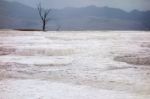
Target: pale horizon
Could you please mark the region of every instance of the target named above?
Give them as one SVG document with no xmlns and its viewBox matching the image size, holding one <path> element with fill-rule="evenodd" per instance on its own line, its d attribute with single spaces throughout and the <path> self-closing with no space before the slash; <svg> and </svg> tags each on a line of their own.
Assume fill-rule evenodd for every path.
<svg viewBox="0 0 150 99">
<path fill-rule="evenodd" d="M 60 0 L 62 1 L 58 0 L 42 0 L 44 1 L 38 0 L 20 0 L 22 1 L 18 0 L 6 0 L 9 1 L 15 1 L 29 6 L 35 8 L 40 1 L 44 7 L 47 8 L 51 8 L 60 9 L 68 7 L 74 7 L 78 8 L 79 7 L 84 7 L 92 5 L 94 6 L 101 7 L 107 6 L 108 7 L 117 8 L 127 11 L 131 11 L 137 9 L 135 10 L 147 11 L 145 10 L 150 10 L 150 1 L 148 0 L 125 0 L 127 1 L 119 0 L 112 0 L 111 2 L 108 0 L 103 1 L 101 0 Z"/>
</svg>

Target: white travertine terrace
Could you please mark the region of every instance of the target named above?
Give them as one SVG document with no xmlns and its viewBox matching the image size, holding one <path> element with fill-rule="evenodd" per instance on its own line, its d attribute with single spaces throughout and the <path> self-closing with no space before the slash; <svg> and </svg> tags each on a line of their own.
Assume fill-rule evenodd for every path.
<svg viewBox="0 0 150 99">
<path fill-rule="evenodd" d="M 64 32 L 66 31 L 57 32 L 53 31 L 49 32 L 27 31 L 26 32 L 20 31 L 5 31 L 1 30 L 0 33 L 0 99 L 150 99 L 150 32 L 138 31 L 90 31 L 76 32 L 72 31 Z"/>
</svg>

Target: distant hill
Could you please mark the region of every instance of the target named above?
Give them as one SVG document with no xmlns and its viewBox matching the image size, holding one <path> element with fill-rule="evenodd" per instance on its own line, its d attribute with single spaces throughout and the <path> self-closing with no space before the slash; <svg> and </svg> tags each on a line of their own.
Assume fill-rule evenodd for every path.
<svg viewBox="0 0 150 99">
<path fill-rule="evenodd" d="M 150 11 L 142 11 L 134 10 L 130 12 L 127 12 L 123 10 L 115 8 L 106 7 L 86 6 L 88 7 L 76 8 L 72 8 L 70 7 L 58 10 L 59 9 L 53 9 L 51 13 L 52 21 L 50 21 L 47 27 L 50 30 L 56 30 L 58 26 L 59 26 L 61 30 L 150 30 Z M 17 2 L 13 2 L 3 1 L 4 2 L 0 2 L 0 28 L 4 28 L 25 29 L 37 29 L 41 28 L 40 19 L 38 14 L 37 9 L 21 4 Z"/>
</svg>

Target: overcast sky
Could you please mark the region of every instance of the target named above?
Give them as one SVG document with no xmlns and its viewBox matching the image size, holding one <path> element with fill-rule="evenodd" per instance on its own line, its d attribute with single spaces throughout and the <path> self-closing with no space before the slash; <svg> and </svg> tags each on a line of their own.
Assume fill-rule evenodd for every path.
<svg viewBox="0 0 150 99">
<path fill-rule="evenodd" d="M 134 9 L 145 10 L 150 10 L 150 0 L 7 0 L 10 1 L 17 1 L 24 4 L 34 7 L 36 7 L 34 6 L 38 4 L 37 3 L 41 1 L 44 6 L 48 8 L 57 8 L 72 7 L 79 7 L 91 5 L 95 5 L 100 7 L 105 6 L 113 7 L 118 8 L 119 8 L 129 11 Z"/>
</svg>

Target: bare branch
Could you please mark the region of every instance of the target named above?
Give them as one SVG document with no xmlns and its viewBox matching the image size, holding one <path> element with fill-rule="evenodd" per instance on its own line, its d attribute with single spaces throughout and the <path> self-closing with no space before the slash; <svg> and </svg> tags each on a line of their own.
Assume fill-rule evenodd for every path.
<svg viewBox="0 0 150 99">
<path fill-rule="evenodd" d="M 42 11 L 41 2 L 38 6 L 38 11 L 40 16 L 43 21 L 44 19 L 42 15 Z"/>
<path fill-rule="evenodd" d="M 49 10 L 45 10 L 44 15 L 44 19 L 47 20 L 47 17 L 51 10 L 50 8 Z"/>
</svg>

